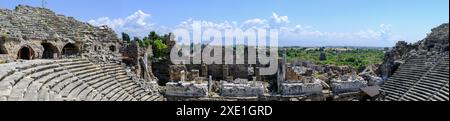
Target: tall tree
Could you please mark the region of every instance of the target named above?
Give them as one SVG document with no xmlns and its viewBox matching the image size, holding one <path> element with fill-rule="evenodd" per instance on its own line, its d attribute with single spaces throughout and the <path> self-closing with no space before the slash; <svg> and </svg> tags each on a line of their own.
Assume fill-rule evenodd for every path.
<svg viewBox="0 0 450 121">
<path fill-rule="evenodd" d="M 149 35 L 148 34 L 148 38 L 152 41 L 154 41 L 161 38 L 159 36 L 155 31 L 151 31 Z"/>
<path fill-rule="evenodd" d="M 123 32 L 122 33 L 122 40 L 125 42 L 129 43 L 131 41 L 130 37 L 127 33 Z"/>
</svg>

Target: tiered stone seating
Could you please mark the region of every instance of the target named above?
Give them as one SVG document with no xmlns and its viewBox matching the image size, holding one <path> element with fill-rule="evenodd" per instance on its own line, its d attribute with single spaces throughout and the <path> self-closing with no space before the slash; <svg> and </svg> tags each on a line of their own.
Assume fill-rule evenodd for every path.
<svg viewBox="0 0 450 121">
<path fill-rule="evenodd" d="M 403 94 L 408 91 L 408 90 L 413 84 L 419 80 L 419 79 L 430 67 L 425 65 L 426 59 L 425 57 L 414 57 L 416 58 L 412 58 L 403 64 L 401 66 L 394 74 L 389 80 L 387 80 L 381 89 L 386 92 L 386 99 L 389 100 L 394 101 L 400 99 Z"/>
<path fill-rule="evenodd" d="M 448 58 L 445 58 L 432 69 L 423 77 L 422 77 L 420 81 L 416 83 L 414 87 L 409 90 L 403 97 L 401 100 L 404 101 L 422 101 L 427 100 L 437 91 L 441 90 L 441 88 L 449 82 L 449 69 Z M 448 90 L 447 92 L 447 101 L 448 99 Z"/>
<path fill-rule="evenodd" d="M 430 100 L 443 101 L 448 100 L 448 95 L 449 69 L 448 56 L 444 57 L 434 65 L 430 64 L 426 64 L 427 62 L 425 57 L 421 57 L 413 58 L 408 61 L 402 65 L 397 71 L 381 88 L 386 94 L 385 100 L 390 101 L 423 101 Z M 447 86 L 447 92 L 445 90 Z"/>
<path fill-rule="evenodd" d="M 0 84 L 0 94 L 1 100 L 20 100 L 24 97 L 25 93 L 32 82 L 36 79 L 54 72 L 58 66 L 57 64 L 53 64 L 57 61 L 51 61 L 37 60 L 39 61 L 34 61 L 30 63 L 22 62 L 14 63 L 3 65 L 2 70 L 3 76 L 1 77 Z"/>
<path fill-rule="evenodd" d="M 105 65 L 95 64 L 85 59 L 67 59 L 63 60 L 36 60 L 3 64 L 0 65 L 1 70 L 0 71 L 0 100 L 5 101 L 149 101 L 160 100 L 163 98 L 158 94 L 149 94 L 128 76 L 124 68 L 117 64 L 107 64 Z"/>
<path fill-rule="evenodd" d="M 102 67 L 107 67 L 111 70 L 116 70 L 118 71 L 113 71 L 114 73 L 117 84 L 120 84 L 121 89 L 119 90 L 124 90 L 134 97 L 138 98 L 137 99 L 145 101 L 150 100 L 157 100 L 161 98 L 154 98 L 156 97 L 160 97 L 160 95 L 156 95 L 146 96 L 146 92 L 143 88 L 139 88 L 140 86 L 131 79 L 127 74 L 125 70 L 119 68 L 123 68 L 120 65 L 112 63 L 104 66 Z M 112 91 L 106 91 L 110 93 L 106 94 L 105 93 L 106 97 L 115 97 L 111 99 L 119 98 L 114 96 L 119 94 L 115 94 L 115 93 L 119 93 L 117 88 L 112 89 Z"/>
</svg>

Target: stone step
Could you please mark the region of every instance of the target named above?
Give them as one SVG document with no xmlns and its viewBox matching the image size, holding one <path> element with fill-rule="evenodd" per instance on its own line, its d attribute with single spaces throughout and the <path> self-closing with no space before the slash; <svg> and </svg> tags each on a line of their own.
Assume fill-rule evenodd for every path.
<svg viewBox="0 0 450 121">
<path fill-rule="evenodd" d="M 103 93 L 105 97 L 109 100 L 111 97 L 112 99 L 113 94 L 117 92 L 112 91 L 114 90 L 120 87 L 119 86 L 116 82 L 116 84 L 113 84 L 105 88 L 102 92 L 102 95 Z"/>
<path fill-rule="evenodd" d="M 13 97 L 15 98 L 10 100 L 12 100 L 19 101 L 23 99 L 28 88 L 32 83 L 35 79 L 38 79 L 52 73 L 54 73 L 54 70 L 60 71 L 60 69 L 47 69 L 49 70 L 45 70 L 35 73 L 34 73 L 29 76 L 24 78 L 14 85 L 12 89 L 11 95 L 15 95 L 16 96 L 20 95 L 23 97 Z"/>
<path fill-rule="evenodd" d="M 411 91 L 405 94 L 406 95 L 411 96 L 420 101 L 426 101 L 426 99 L 429 99 L 427 98 L 433 94 L 431 93 L 426 92 L 428 93 L 426 93 L 415 90 L 413 91 Z"/>
<path fill-rule="evenodd" d="M 383 87 L 390 88 L 391 88 L 406 89 L 411 87 L 413 84 L 414 83 L 405 83 L 397 82 L 393 82 L 391 83 L 387 83 L 383 85 Z"/>
<path fill-rule="evenodd" d="M 109 97 L 109 101 L 114 101 L 118 99 L 118 97 L 122 94 L 120 93 L 124 93 L 120 91 L 123 90 L 119 87 L 115 87 L 117 88 L 114 88 L 109 92 L 106 94 L 106 97 Z"/>
<path fill-rule="evenodd" d="M 107 74 L 102 72 L 101 70 L 99 73 L 91 76 L 85 77 L 87 78 L 82 78 L 82 81 L 83 79 L 86 83 L 89 82 L 94 81 L 94 80 L 102 77 L 107 76 Z"/>
<path fill-rule="evenodd" d="M 404 89 L 390 88 L 386 88 L 382 90 L 385 90 L 386 94 L 399 95 L 403 95 L 401 94 L 405 93 L 405 91 L 408 91 Z"/>
<path fill-rule="evenodd" d="M 9 95 L 8 101 L 21 101 L 24 97 L 26 90 L 27 89 L 29 85 L 34 79 L 27 77 L 24 78 L 19 81 L 12 89 L 11 93 Z"/>
<path fill-rule="evenodd" d="M 93 101 L 94 101 L 94 96 L 98 94 L 99 92 L 95 89 L 91 90 L 93 91 L 88 92 L 86 99 L 87 98 L 86 100 Z"/>
<path fill-rule="evenodd" d="M 416 77 L 402 76 L 395 76 L 390 78 L 391 81 L 391 79 L 394 80 L 406 82 L 414 82 L 418 80 L 419 78 L 420 80 L 420 77 Z"/>
<path fill-rule="evenodd" d="M 126 99 L 129 95 L 130 96 L 126 91 L 122 90 L 124 93 L 115 101 L 126 101 Z"/>
<path fill-rule="evenodd" d="M 424 88 L 435 89 L 440 89 L 445 83 L 440 82 L 436 82 L 429 80 L 421 80 L 420 82 L 415 85 L 420 86 Z"/>
<path fill-rule="evenodd" d="M 129 92 L 131 93 L 129 94 L 132 94 L 131 91 L 140 87 L 138 86 L 140 85 L 134 84 L 124 89 L 127 90 Z"/>
<path fill-rule="evenodd" d="M 397 96 L 390 95 L 386 96 L 386 99 L 384 100 L 389 101 L 397 101 L 399 97 Z"/>
<path fill-rule="evenodd" d="M 432 73 L 429 74 L 424 77 L 426 77 L 431 79 L 442 80 L 448 81 L 449 77 L 448 79 L 449 76 L 448 75 L 444 75 Z"/>
<path fill-rule="evenodd" d="M 433 96 L 435 97 L 432 97 L 439 101 L 448 101 L 449 99 L 449 97 L 444 95 L 445 94 L 439 93 L 435 93 L 437 94 Z"/>
<path fill-rule="evenodd" d="M 48 87 L 48 83 L 56 78 L 61 76 L 62 75 L 67 74 L 67 71 L 60 71 L 58 72 L 52 73 L 34 81 L 32 83 L 27 90 L 25 94 L 24 100 L 27 101 L 34 101 L 38 100 L 38 98 L 39 90 L 40 90 L 47 84 Z"/>
<path fill-rule="evenodd" d="M 81 92 L 89 87 L 90 86 L 84 83 L 80 83 L 82 84 L 78 86 L 70 91 L 67 97 L 68 97 L 68 99 L 76 100 L 80 100 L 79 97 L 81 96 L 79 96 Z"/>
<path fill-rule="evenodd" d="M 35 61 L 29 62 L 30 61 L 26 62 L 25 62 L 17 66 L 14 67 L 19 71 L 23 71 L 28 70 L 32 68 L 34 68 L 38 66 L 44 66 L 49 65 L 53 63 L 52 61 Z"/>
<path fill-rule="evenodd" d="M 139 101 L 141 97 L 142 98 L 144 96 L 148 94 L 149 93 L 144 90 L 145 89 L 139 88 L 140 89 L 133 93 L 133 94 L 137 95 L 137 96 L 139 99 Z"/>
<path fill-rule="evenodd" d="M 161 101 L 161 97 L 163 96 L 160 95 L 155 95 L 153 96 L 146 101 Z"/>
<path fill-rule="evenodd" d="M 38 101 L 50 101 L 50 89 L 46 87 L 42 88 L 39 92 L 38 99 Z"/>
<path fill-rule="evenodd" d="M 424 72 L 410 72 L 400 71 L 402 72 L 395 73 L 393 77 L 397 77 L 408 78 L 416 79 L 414 78 L 420 78 Z"/>
<path fill-rule="evenodd" d="M 90 66 L 86 66 L 77 68 L 68 69 L 69 71 L 73 73 L 73 74 L 78 76 L 79 75 L 84 74 L 82 73 L 86 73 L 86 71 L 91 71 L 96 69 L 96 67 L 91 65 Z"/>
<path fill-rule="evenodd" d="M 88 61 L 84 62 L 80 62 L 69 64 L 59 64 L 69 70 L 70 69 L 74 69 L 82 67 L 87 67 L 85 66 L 93 65 L 89 62 Z"/>
<path fill-rule="evenodd" d="M 130 95 L 123 101 L 131 101 L 136 100 L 132 95 Z"/>
<path fill-rule="evenodd" d="M 107 83 L 112 81 L 113 79 L 113 77 L 109 77 L 105 76 L 104 79 L 103 79 L 96 83 L 92 85 L 91 85 L 94 89 L 98 90 L 97 89 L 103 85 L 105 85 Z"/>
<path fill-rule="evenodd" d="M 440 84 L 444 83 L 448 82 L 448 77 L 447 79 L 439 78 L 431 76 L 426 76 L 422 78 L 422 82 L 423 81 L 426 83 L 435 83 L 433 84 L 442 85 Z"/>
<path fill-rule="evenodd" d="M 69 78 L 61 81 L 57 84 L 51 88 L 51 90 L 57 92 L 57 94 L 61 94 L 59 93 L 67 86 L 72 83 L 76 82 L 78 79 L 77 77 L 73 77 L 73 76 Z"/>
<path fill-rule="evenodd" d="M 114 85 L 116 83 L 112 80 L 109 81 L 99 87 L 96 88 L 96 90 L 100 93 L 95 96 L 94 95 L 94 99 L 101 99 L 104 95 L 105 97 L 106 93 L 105 90 Z"/>
<path fill-rule="evenodd" d="M 108 76 L 104 74 L 103 75 L 99 75 L 99 76 L 89 80 L 88 79 L 84 79 L 85 83 L 86 83 L 91 86 L 98 85 L 100 85 L 97 83 L 102 83 L 102 81 L 104 81 L 106 79 L 113 78 L 110 76 Z"/>
<path fill-rule="evenodd" d="M 91 101 L 87 99 L 89 98 L 87 98 L 89 93 L 94 90 L 93 88 L 87 85 L 86 84 L 86 88 L 81 91 L 78 95 L 77 98 L 82 101 Z"/>
<path fill-rule="evenodd" d="M 74 77 L 74 75 L 73 75 L 69 72 L 67 71 L 63 71 L 67 73 L 61 73 L 63 74 L 55 78 L 50 80 L 50 81 L 44 83 L 43 87 L 47 87 L 51 89 L 56 86 L 60 83 L 63 82 L 63 81 Z"/>
<path fill-rule="evenodd" d="M 11 93 L 13 85 L 15 85 L 13 84 L 23 78 L 26 74 L 21 72 L 16 72 L 11 75 L 6 77 L 2 80 L 0 82 L 0 99 L 3 100 L 7 100 L 7 99 Z"/>
<path fill-rule="evenodd" d="M 81 79 L 83 79 L 91 76 L 96 75 L 100 73 L 100 70 L 97 68 L 92 68 L 92 69 L 81 71 L 74 74 L 76 75 Z"/>
<path fill-rule="evenodd" d="M 404 95 L 402 99 L 399 101 L 419 101 L 423 100 L 423 98 L 413 95 Z"/>
<path fill-rule="evenodd" d="M 67 85 L 62 88 L 58 93 L 60 95 L 64 98 L 67 98 L 70 92 L 74 89 L 82 84 L 82 82 L 80 81 L 76 78 L 71 81 L 67 83 Z"/>
<path fill-rule="evenodd" d="M 118 100 L 121 96 L 126 94 L 126 93 L 123 89 L 119 88 L 116 88 L 117 92 L 118 93 L 113 94 L 112 99 L 111 97 L 111 101 L 118 101 Z"/>
</svg>

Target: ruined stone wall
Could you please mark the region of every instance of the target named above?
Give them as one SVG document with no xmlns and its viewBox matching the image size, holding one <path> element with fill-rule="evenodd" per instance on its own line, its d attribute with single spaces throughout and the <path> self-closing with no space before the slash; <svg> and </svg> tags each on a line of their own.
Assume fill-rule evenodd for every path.
<svg viewBox="0 0 450 121">
<path fill-rule="evenodd" d="M 421 55 L 439 54 L 448 55 L 449 49 L 449 23 L 445 23 L 432 29 L 430 33 L 422 40 L 413 44 L 409 44 L 403 41 L 398 42 L 391 50 L 385 53 L 383 64 L 380 65 L 380 73 L 385 79 L 391 76 L 397 69 L 401 64 L 407 60 L 412 56 Z"/>
<path fill-rule="evenodd" d="M 284 95 L 288 96 L 290 95 L 294 95 L 298 96 L 299 95 L 321 95 L 322 93 L 323 88 L 319 81 L 312 83 L 290 82 L 285 82 L 280 85 L 281 90 L 281 94 Z"/>
<path fill-rule="evenodd" d="M 198 84 L 193 83 L 189 82 L 170 82 L 166 83 L 166 95 L 170 96 L 189 97 L 206 97 L 208 94 L 208 86 L 206 83 Z"/>
<path fill-rule="evenodd" d="M 331 87 L 334 94 L 336 94 L 348 92 L 357 92 L 362 88 L 367 86 L 367 81 L 361 80 L 343 80 L 345 81 L 337 80 L 333 80 L 331 83 Z"/>
<path fill-rule="evenodd" d="M 44 51 L 49 48 L 43 45 L 45 43 L 51 46 L 53 52 L 58 56 L 53 58 L 58 58 L 65 54 L 64 51 L 64 47 L 70 43 L 74 45 L 74 48 L 77 52 L 79 56 L 83 54 L 90 56 L 86 53 L 97 53 L 103 50 L 107 52 L 118 53 L 118 51 L 112 51 L 108 48 L 112 46 L 116 48 L 120 48 L 121 44 L 115 33 L 109 28 L 105 26 L 101 27 L 96 27 L 83 22 L 78 21 L 72 17 L 67 17 L 62 15 L 58 15 L 49 9 L 19 5 L 14 10 L 0 9 L 0 33 L 2 36 L 0 42 L 2 49 L 5 50 L 2 54 L 6 54 L 10 56 L 10 58 L 17 59 L 19 55 L 19 50 L 26 47 L 31 53 L 31 59 L 42 58 Z"/>
<path fill-rule="evenodd" d="M 243 82 L 235 81 L 239 83 L 230 83 L 223 81 L 222 81 L 220 85 L 220 96 L 229 97 L 253 97 L 262 96 L 264 93 L 264 89 L 265 89 L 262 83 L 260 82 L 255 81 L 249 82 Z"/>
</svg>

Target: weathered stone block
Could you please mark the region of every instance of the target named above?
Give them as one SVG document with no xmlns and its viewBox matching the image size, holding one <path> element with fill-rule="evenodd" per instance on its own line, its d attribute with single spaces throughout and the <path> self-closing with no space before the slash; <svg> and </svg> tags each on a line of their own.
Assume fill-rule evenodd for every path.
<svg viewBox="0 0 450 121">
<path fill-rule="evenodd" d="M 166 84 L 166 95 L 171 96 L 190 97 L 204 97 L 208 95 L 208 85 L 207 83 L 197 84 L 189 82 L 169 82 L 167 83 Z"/>
<path fill-rule="evenodd" d="M 319 81 L 315 81 L 314 83 L 293 82 L 286 82 L 281 84 L 281 94 L 284 95 L 321 95 L 322 93 L 323 88 Z"/>
<path fill-rule="evenodd" d="M 239 83 L 235 83 L 221 82 L 220 93 L 221 96 L 228 97 L 255 97 L 260 96 L 264 94 L 264 87 L 262 83 L 260 82 L 255 82 Z"/>
</svg>

